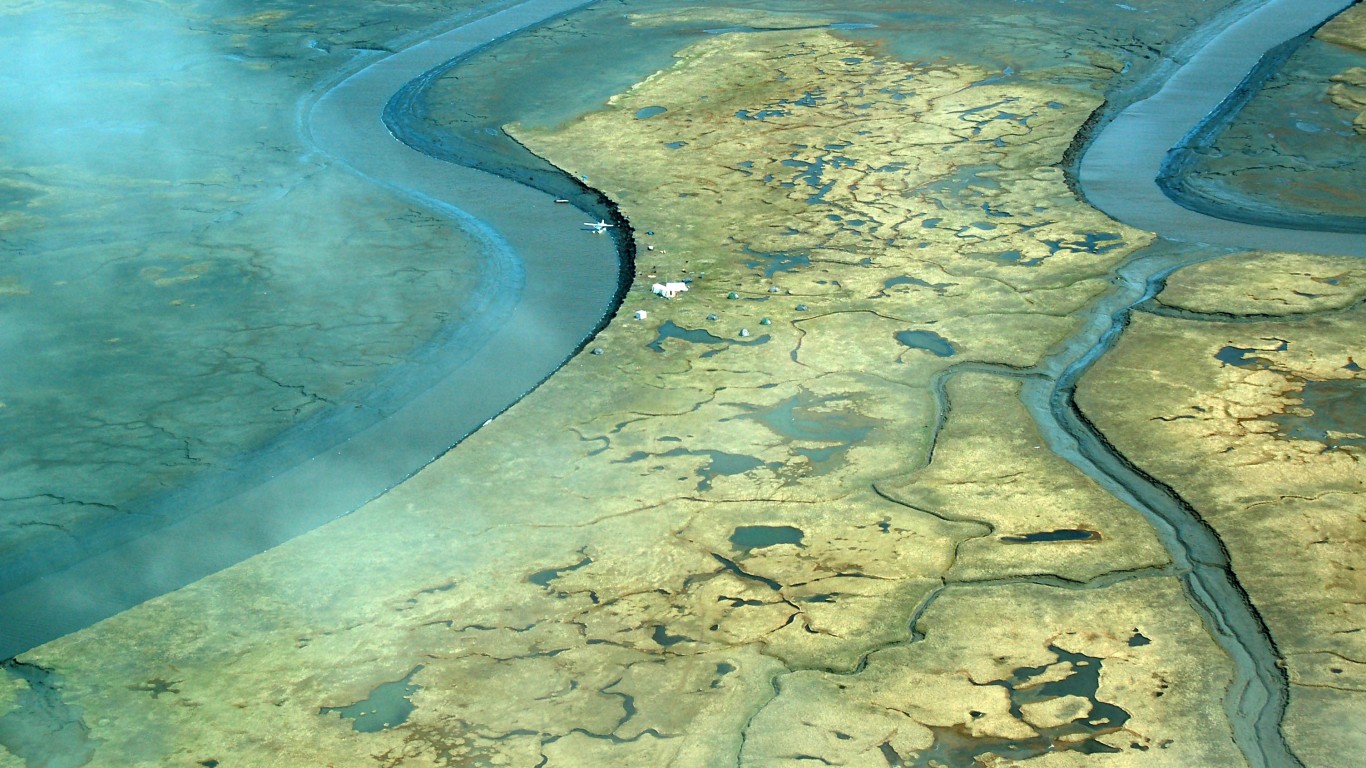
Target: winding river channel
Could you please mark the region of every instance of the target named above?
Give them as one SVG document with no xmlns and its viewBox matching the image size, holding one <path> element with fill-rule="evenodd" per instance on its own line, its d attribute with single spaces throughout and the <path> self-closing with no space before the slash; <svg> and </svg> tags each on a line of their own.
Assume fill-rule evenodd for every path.
<svg viewBox="0 0 1366 768">
<path fill-rule="evenodd" d="M 1169 172 L 1169 155 L 1192 135 L 1204 132 L 1209 124 L 1227 119 L 1224 103 L 1241 101 L 1245 92 L 1256 89 L 1271 73 L 1258 66 L 1263 57 L 1321 24 L 1353 3 L 1343 0 L 1268 1 L 1249 11 L 1239 3 L 1195 34 L 1190 42 L 1198 45 L 1183 65 L 1171 72 L 1155 93 L 1119 110 L 1090 141 L 1081 162 L 1079 179 L 1088 202 L 1121 221 L 1169 239 L 1238 247 L 1313 253 L 1366 255 L 1366 244 L 1360 236 L 1347 232 L 1290 228 L 1266 221 L 1221 219 L 1214 211 L 1189 210 L 1169 196 L 1164 178 Z"/>
<path fill-rule="evenodd" d="M 634 253 L 628 222 L 616 218 L 618 238 L 596 236 L 582 228 L 584 217 L 614 216 L 612 208 L 585 187 L 576 205 L 557 205 L 552 194 L 434 157 L 419 135 L 404 135 L 402 120 L 395 120 L 395 95 L 412 94 L 455 61 L 505 37 L 590 4 L 582 0 L 528 0 L 358 67 L 317 91 L 302 107 L 300 128 L 318 150 L 338 159 L 364 178 L 449 216 L 486 246 L 500 291 L 460 339 L 464 352 L 446 376 L 389 416 L 248 486 L 218 488 L 213 502 L 173 524 L 44 575 L 0 596 L 0 615 L 23 617 L 0 626 L 0 659 L 11 656 L 225 567 L 344 514 L 396 485 L 523 397 L 582 347 L 618 308 Z M 946 371 L 937 386 L 943 412 L 945 378 L 972 369 L 1022 379 L 1024 402 L 1053 450 L 1152 521 L 1206 627 L 1232 659 L 1237 673 L 1225 703 L 1236 741 L 1250 764 L 1262 768 L 1299 765 L 1280 732 L 1289 686 L 1276 647 L 1240 585 L 1218 536 L 1178 494 L 1136 467 L 1110 446 L 1074 405 L 1075 383 L 1122 335 L 1134 307 L 1156 295 L 1169 273 L 1213 255 L 1184 243 L 1366 256 L 1366 238 L 1351 233 L 1288 229 L 1254 221 L 1232 221 L 1180 206 L 1159 183 L 1171 149 L 1202 128 L 1229 95 L 1253 87 L 1244 81 L 1264 52 L 1275 49 L 1351 4 L 1346 0 L 1269 0 L 1254 7 L 1242 2 L 1195 34 L 1185 61 L 1166 72 L 1145 99 L 1112 107 L 1082 147 L 1076 178 L 1087 201 L 1126 224 L 1159 234 L 1167 241 L 1144 250 L 1114 271 L 1112 290 L 1094 304 L 1088 323 L 1033 370 L 1022 372 L 966 364 Z M 282 505 L 298 511 L 285 526 L 267 516 Z M 155 570 L 133 568 L 154 556 L 164 566 Z"/>
<path fill-rule="evenodd" d="M 1023 398 L 1053 449 L 1150 519 L 1170 552 L 1190 597 L 1210 632 L 1235 662 L 1236 676 L 1225 703 L 1236 741 L 1251 765 L 1263 767 L 1300 765 L 1279 730 L 1288 698 L 1288 682 L 1272 637 L 1232 571 L 1228 553 L 1213 530 L 1185 500 L 1118 454 L 1075 407 L 1075 383 L 1120 337 L 1135 306 L 1153 297 L 1171 272 L 1209 256 L 1192 257 L 1171 246 L 1151 248 L 1119 268 L 1113 279 L 1118 286 L 1096 306 L 1091 324 L 1046 361 L 1047 378 L 1026 380 Z M 1080 162 L 1079 183 L 1087 200 L 1116 219 L 1174 241 L 1191 241 L 1245 248 L 1366 256 L 1366 238 L 1343 232 L 1291 229 L 1277 223 L 1216 217 L 1217 208 L 1187 209 L 1162 184 L 1170 152 L 1213 121 L 1228 119 L 1224 104 L 1257 87 L 1270 73 L 1258 62 L 1352 4 L 1343 0 L 1271 0 L 1247 12 L 1239 5 L 1195 35 L 1200 46 L 1147 98 L 1122 108 L 1089 140 Z"/>
<path fill-rule="evenodd" d="M 0 658 L 10 657 L 248 558 L 354 510 L 416 472 L 528 393 L 587 342 L 615 310 L 632 253 L 628 234 L 600 237 L 582 227 L 586 217 L 611 216 L 610 208 L 584 210 L 519 183 L 429 156 L 398 140 L 382 119 L 391 98 L 415 78 L 515 33 L 587 4 L 581 0 L 532 0 L 469 22 L 381 59 L 366 61 L 324 86 L 301 105 L 300 129 L 317 149 L 342 161 L 363 177 L 455 220 L 486 247 L 492 286 L 478 316 L 445 345 L 447 373 L 377 422 L 360 413 L 337 413 L 300 441 L 259 454 L 251 465 L 194 481 L 166 503 L 179 504 L 177 522 L 128 537 L 80 542 L 89 555 L 75 563 L 43 556 L 28 564 L 27 579 L 0 595 Z"/>
</svg>

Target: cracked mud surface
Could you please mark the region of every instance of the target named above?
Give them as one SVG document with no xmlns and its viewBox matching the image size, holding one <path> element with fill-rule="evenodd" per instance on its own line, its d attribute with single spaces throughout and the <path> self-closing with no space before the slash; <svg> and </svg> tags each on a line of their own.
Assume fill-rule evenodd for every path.
<svg viewBox="0 0 1366 768">
<path fill-rule="evenodd" d="M 1290 701 L 1284 730 L 1306 765 L 1330 765 L 1366 747 L 1358 715 L 1365 704 L 1366 613 L 1362 605 L 1366 474 L 1361 467 L 1366 431 L 1360 372 L 1363 274 L 1353 261 L 1282 254 L 1235 254 L 1176 272 L 1158 299 L 1165 304 L 1200 310 L 1198 314 L 1167 317 L 1138 313 L 1115 350 L 1100 361 L 1078 389 L 1078 402 L 1111 442 L 1143 468 L 1175 489 L 1215 528 L 1227 546 L 1234 568 L 1284 657 L 1290 683 Z M 1276 316 L 1294 312 L 1293 323 Z"/>
<path fill-rule="evenodd" d="M 777 679 L 777 695 L 751 723 L 741 763 L 752 765 L 787 764 L 809 759 L 836 765 L 932 766 L 1125 764 L 1123 754 L 1139 755 L 1136 765 L 1237 765 L 1241 757 L 1222 733 L 1222 715 L 1209 709 L 1206 695 L 1190 688 L 1175 691 L 1171 681 L 1199 682 L 1206 690 L 1227 684 L 1220 668 L 1204 668 L 1194 659 L 1215 651 L 1198 624 L 1167 611 L 1182 599 L 1175 581 L 1157 577 L 1096 590 L 1063 591 L 1032 584 L 966 588 L 940 600 L 917 621 L 928 633 L 922 642 L 878 650 L 856 675 L 800 670 Z M 1049 605 L 1049 621 L 1039 623 L 1031 614 L 1041 604 Z"/>
<path fill-rule="evenodd" d="M 1046 449 L 1017 396 L 1031 366 L 1082 325 L 1087 304 L 1107 289 L 1112 268 L 1150 239 L 1107 220 L 1074 199 L 1055 164 L 1094 107 L 1109 67 L 1076 63 L 997 84 L 999 72 L 946 60 L 901 62 L 822 30 L 713 36 L 603 110 L 555 131 L 517 130 L 527 145 L 611 195 L 641 235 L 637 278 L 619 318 L 544 386 L 431 467 L 357 513 L 221 573 L 24 655 L 24 662 L 61 676 L 60 699 L 97 745 L 88 765 L 330 764 L 335 766 L 921 764 L 1242 766 L 1221 703 L 1232 669 L 1185 598 L 1165 551 L 1141 516 Z M 652 281 L 692 278 L 685 298 L 667 302 L 648 293 Z M 24 696 L 26 680 L 7 676 L 0 710 Z M 378 730 L 360 718 L 383 708 Z"/>
</svg>

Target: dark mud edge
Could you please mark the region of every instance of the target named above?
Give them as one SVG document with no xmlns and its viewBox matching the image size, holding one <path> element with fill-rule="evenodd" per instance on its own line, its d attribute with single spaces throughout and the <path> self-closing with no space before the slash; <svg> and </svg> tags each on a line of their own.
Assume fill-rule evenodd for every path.
<svg viewBox="0 0 1366 768">
<path fill-rule="evenodd" d="M 1203 154 L 1209 150 L 1271 78 L 1275 76 L 1295 53 L 1308 42 L 1329 19 L 1314 28 L 1267 51 L 1239 85 L 1218 107 L 1192 129 L 1181 142 L 1170 150 L 1156 181 L 1161 190 L 1172 200 L 1187 209 L 1218 218 L 1249 224 L 1297 230 L 1306 229 L 1353 234 L 1366 234 L 1366 217 L 1315 213 L 1309 210 L 1281 208 L 1273 195 L 1261 200 L 1249 197 L 1241 200 L 1219 197 L 1191 183 L 1191 172 Z"/>
</svg>

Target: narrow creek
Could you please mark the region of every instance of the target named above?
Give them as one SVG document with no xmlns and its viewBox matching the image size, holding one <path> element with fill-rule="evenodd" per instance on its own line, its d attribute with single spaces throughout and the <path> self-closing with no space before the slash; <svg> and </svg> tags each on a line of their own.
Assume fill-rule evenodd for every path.
<svg viewBox="0 0 1366 768">
<path fill-rule="evenodd" d="M 1249 764 L 1260 768 L 1301 765 L 1283 739 L 1280 726 L 1288 698 L 1288 682 L 1277 650 L 1262 619 L 1239 584 L 1220 538 L 1191 506 L 1173 490 L 1131 463 L 1081 414 L 1074 401 L 1076 383 L 1097 360 L 1112 348 L 1127 326 L 1134 307 L 1152 297 L 1172 271 L 1223 254 L 1160 243 L 1145 250 L 1115 272 L 1116 288 L 1100 300 L 1086 325 L 1039 366 L 1046 376 L 1023 378 L 1022 399 L 1051 450 L 1105 487 L 1109 492 L 1144 515 L 1152 523 L 1169 554 L 1191 602 L 1210 633 L 1233 661 L 1234 676 L 1224 702 L 1233 737 Z"/>
<path fill-rule="evenodd" d="M 1086 419 L 1075 403 L 1076 382 L 1119 340 L 1135 308 L 1151 300 L 1160 290 L 1166 277 L 1180 268 L 1233 252 L 1234 247 L 1275 247 L 1276 243 L 1300 242 L 1310 251 L 1361 255 L 1366 243 L 1346 235 L 1280 230 L 1267 242 L 1268 229 L 1285 222 L 1265 220 L 1231 222 L 1216 219 L 1218 206 L 1207 206 L 1197 213 L 1180 208 L 1144 163 L 1167 171 L 1167 152 L 1176 142 L 1154 145 L 1156 157 L 1139 158 L 1130 146 L 1130 157 L 1098 172 L 1087 156 L 1098 146 L 1104 155 L 1155 121 L 1172 120 L 1158 105 L 1178 104 L 1199 119 L 1194 125 L 1179 122 L 1167 131 L 1206 131 L 1228 101 L 1219 94 L 1212 114 L 1199 105 L 1201 96 L 1180 92 L 1179 83 L 1208 78 L 1208 71 L 1221 71 L 1222 78 L 1238 78 L 1241 64 L 1218 49 L 1234 38 L 1243 48 L 1241 62 L 1252 61 L 1251 75 L 1233 80 L 1239 85 L 1228 98 L 1235 98 L 1269 75 L 1268 67 L 1258 64 L 1263 51 L 1272 51 L 1351 4 L 1331 1 L 1297 5 L 1271 0 L 1233 24 L 1226 16 L 1200 35 L 1204 47 L 1178 68 L 1152 98 L 1110 109 L 1117 117 L 1088 138 L 1081 161 L 1081 191 L 1092 202 L 1120 220 L 1166 236 L 1119 267 L 1111 278 L 1115 288 L 1097 302 L 1086 325 L 1035 369 L 1044 376 L 1023 376 L 1022 399 L 1051 449 L 1150 520 L 1170 554 L 1189 598 L 1211 634 L 1234 662 L 1234 677 L 1224 702 L 1234 739 L 1250 765 L 1262 768 L 1303 765 L 1286 744 L 1280 727 L 1288 699 L 1288 680 L 1273 638 L 1233 572 L 1227 551 L 1217 534 L 1179 494 L 1129 461 Z M 1144 190 L 1115 205 L 1114 170 L 1126 166 L 1148 176 Z M 1230 250 L 1184 246 L 1178 240 L 1219 243 Z M 1200 54 L 1209 48 L 1216 52 L 1202 59 Z"/>
</svg>

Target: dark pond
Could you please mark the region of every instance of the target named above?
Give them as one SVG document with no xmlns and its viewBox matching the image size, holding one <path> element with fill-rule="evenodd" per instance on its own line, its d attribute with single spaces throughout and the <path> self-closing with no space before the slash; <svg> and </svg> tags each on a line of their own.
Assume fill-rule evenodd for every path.
<svg viewBox="0 0 1366 768">
<path fill-rule="evenodd" d="M 1003 543 L 1016 544 L 1026 544 L 1050 542 L 1062 542 L 1095 541 L 1100 540 L 1101 536 L 1097 531 L 1085 529 L 1060 529 L 1058 530 L 1034 532 L 1018 536 L 1004 536 L 1000 539 Z"/>
<path fill-rule="evenodd" d="M 936 333 L 924 330 L 908 330 L 896 332 L 894 336 L 899 343 L 906 347 L 928 351 L 939 357 L 950 357 L 956 354 L 957 350 L 948 340 Z"/>
<path fill-rule="evenodd" d="M 741 526 L 736 528 L 730 538 L 730 542 L 736 550 L 747 551 L 783 544 L 793 544 L 801 547 L 804 537 L 804 531 L 791 526 L 778 526 L 756 525 L 754 526 Z"/>
<path fill-rule="evenodd" d="M 1321 443 L 1331 450 L 1346 446 L 1366 447 L 1366 379 L 1308 381 L 1299 395 L 1301 407 L 1311 412 L 1307 415 L 1289 414 L 1275 414 L 1267 418 L 1278 425 L 1280 436 L 1290 439 L 1309 440 Z"/>
<path fill-rule="evenodd" d="M 389 729 L 404 723 L 415 708 L 410 699 L 422 687 L 412 682 L 412 678 L 424 667 L 418 666 L 402 679 L 377 686 L 367 698 L 348 706 L 320 708 L 319 714 L 326 715 L 336 712 L 342 717 L 353 721 L 353 729 L 359 732 L 374 733 Z"/>
</svg>

